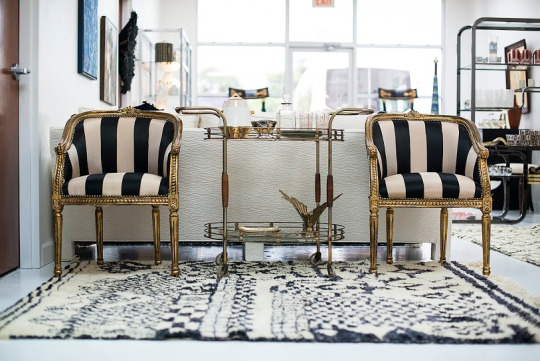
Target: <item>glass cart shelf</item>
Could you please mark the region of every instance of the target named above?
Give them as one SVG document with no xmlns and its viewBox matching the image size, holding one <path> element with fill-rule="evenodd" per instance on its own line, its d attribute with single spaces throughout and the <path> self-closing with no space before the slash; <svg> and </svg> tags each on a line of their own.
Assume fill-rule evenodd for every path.
<svg viewBox="0 0 540 361">
<path fill-rule="evenodd" d="M 319 223 L 318 228 L 312 231 L 303 230 L 303 222 L 230 222 L 227 226 L 227 233 L 229 241 L 234 240 L 242 242 L 255 242 L 269 244 L 283 244 L 302 243 L 311 244 L 320 242 L 321 238 L 325 240 L 328 236 L 328 223 Z M 223 222 L 214 222 L 205 224 L 205 237 L 222 241 L 223 239 Z M 332 242 L 344 239 L 344 226 L 337 224 L 332 224 L 331 237 Z"/>
</svg>

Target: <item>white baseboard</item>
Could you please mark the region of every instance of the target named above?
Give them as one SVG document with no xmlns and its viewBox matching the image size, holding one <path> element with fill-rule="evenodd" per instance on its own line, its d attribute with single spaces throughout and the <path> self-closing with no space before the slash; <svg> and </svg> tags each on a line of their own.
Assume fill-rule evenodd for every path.
<svg viewBox="0 0 540 361">
<path fill-rule="evenodd" d="M 52 262 L 54 259 L 54 243 L 52 240 L 48 240 L 50 241 L 44 242 L 41 246 L 41 254 L 40 258 L 41 262 L 41 267 L 47 264 Z"/>
</svg>

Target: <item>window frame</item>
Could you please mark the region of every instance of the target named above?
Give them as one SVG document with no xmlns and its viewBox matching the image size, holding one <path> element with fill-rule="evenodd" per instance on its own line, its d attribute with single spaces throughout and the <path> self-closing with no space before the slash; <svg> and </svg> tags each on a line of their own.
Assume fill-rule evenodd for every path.
<svg viewBox="0 0 540 361">
<path fill-rule="evenodd" d="M 301 51 L 304 49 L 307 51 L 333 51 L 332 48 L 340 50 L 352 51 L 350 60 L 349 83 L 349 87 L 352 91 L 349 94 L 349 101 L 351 104 L 357 98 L 360 93 L 357 93 L 358 86 L 357 82 L 357 57 L 358 49 L 365 48 L 412 49 L 440 49 L 441 57 L 444 57 L 445 43 L 444 25 L 445 13 L 445 0 L 437 0 L 441 2 L 440 45 L 422 45 L 416 44 L 412 45 L 394 44 L 358 44 L 358 0 L 353 0 L 353 39 L 352 43 L 303 42 L 290 41 L 290 2 L 295 0 L 285 0 L 285 38 L 284 42 L 199 42 L 195 45 L 198 49 L 199 46 L 258 46 L 283 47 L 285 52 L 284 92 L 292 94 L 294 81 L 292 71 L 293 67 L 292 60 L 292 53 L 295 51 Z M 438 70 L 439 94 L 438 92 L 440 107 L 442 108 L 444 98 L 441 92 L 443 89 L 440 84 L 444 82 L 444 64 L 439 63 Z M 378 94 L 366 94 L 370 100 L 376 98 Z M 431 99 L 431 95 L 419 95 L 419 98 L 427 99 Z M 194 98 L 198 100 L 199 95 L 197 87 L 194 87 L 197 91 Z M 198 80 L 198 61 L 196 66 L 196 77 Z M 279 97 L 282 95 L 275 95 Z"/>
</svg>

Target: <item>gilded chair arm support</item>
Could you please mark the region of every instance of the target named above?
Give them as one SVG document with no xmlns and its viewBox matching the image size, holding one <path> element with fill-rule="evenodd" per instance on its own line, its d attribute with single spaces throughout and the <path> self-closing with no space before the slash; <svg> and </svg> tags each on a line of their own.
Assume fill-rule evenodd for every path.
<svg viewBox="0 0 540 361">
<path fill-rule="evenodd" d="M 183 132 L 183 123 L 181 119 L 177 116 L 173 116 L 176 118 L 178 124 L 175 130 L 175 133 L 171 149 L 171 153 L 174 154 L 178 155 L 180 151 L 181 141 L 182 136 Z"/>
<path fill-rule="evenodd" d="M 52 208 L 56 209 L 60 206 L 61 202 L 60 203 L 61 195 L 61 189 L 63 182 L 63 177 L 65 157 L 66 151 L 62 145 L 58 145 L 55 149 L 56 155 L 57 155 L 56 160 L 55 169 L 53 177 L 53 182 L 52 187 L 53 185 L 52 196 Z"/>
</svg>

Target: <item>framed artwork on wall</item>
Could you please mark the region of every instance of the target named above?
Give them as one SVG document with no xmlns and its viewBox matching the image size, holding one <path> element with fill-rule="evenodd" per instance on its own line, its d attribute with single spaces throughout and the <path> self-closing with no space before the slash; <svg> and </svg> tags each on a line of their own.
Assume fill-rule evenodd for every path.
<svg viewBox="0 0 540 361">
<path fill-rule="evenodd" d="M 110 20 L 106 17 L 102 15 L 101 20 L 100 63 L 100 100 L 101 100 L 111 105 L 116 105 L 117 89 L 117 76 L 118 72 L 117 67 L 118 62 L 117 58 L 118 50 L 118 33 L 116 28 Z"/>
<path fill-rule="evenodd" d="M 97 79 L 98 67 L 98 0 L 79 0 L 78 7 L 78 73 L 79 73 L 93 80 Z"/>
<path fill-rule="evenodd" d="M 529 77 L 529 69 L 528 65 L 517 65 L 509 64 L 508 57 L 509 52 L 515 49 L 522 51 L 527 48 L 525 38 L 519 41 L 505 47 L 505 58 L 508 65 L 508 69 L 506 72 L 506 89 L 518 89 L 526 87 L 527 81 Z M 522 113 L 528 113 L 530 110 L 529 94 L 527 91 L 524 95 L 520 92 L 515 92 L 515 103 L 518 107 L 522 105 Z"/>
</svg>

